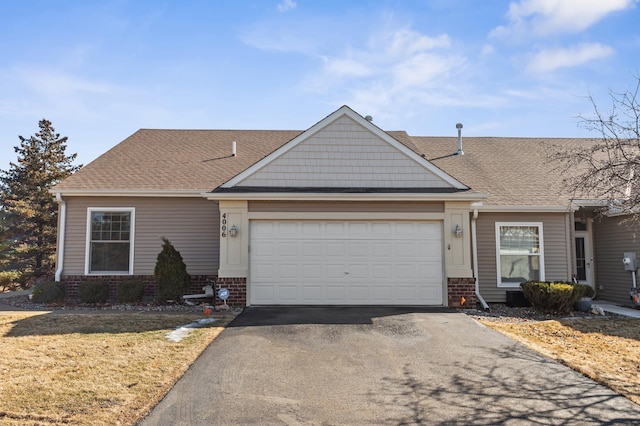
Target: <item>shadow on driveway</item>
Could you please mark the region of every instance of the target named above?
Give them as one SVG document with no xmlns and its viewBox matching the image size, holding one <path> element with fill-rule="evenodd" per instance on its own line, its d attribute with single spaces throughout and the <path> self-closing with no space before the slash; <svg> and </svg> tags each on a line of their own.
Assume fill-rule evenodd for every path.
<svg viewBox="0 0 640 426">
<path fill-rule="evenodd" d="M 255 326 L 309 324 L 323 325 L 338 324 L 373 324 L 373 319 L 377 318 L 415 313 L 457 313 L 457 311 L 449 308 L 429 307 L 352 307 L 336 306 L 324 307 L 290 306 L 284 307 L 267 306 L 263 307 L 247 307 L 228 327 L 242 327 Z"/>
<path fill-rule="evenodd" d="M 248 308 L 210 346 L 142 424 L 149 425 L 233 424 L 315 425 L 334 424 L 363 425 L 445 425 L 542 424 L 546 425 L 637 424 L 639 407 L 608 389 L 478 323 L 462 313 L 444 309 L 382 308 L 264 308 Z"/>
</svg>

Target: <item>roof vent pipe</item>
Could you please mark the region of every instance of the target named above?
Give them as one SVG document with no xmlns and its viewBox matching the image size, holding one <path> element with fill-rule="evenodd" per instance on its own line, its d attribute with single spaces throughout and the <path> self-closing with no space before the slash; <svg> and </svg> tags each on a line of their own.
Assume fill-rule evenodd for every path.
<svg viewBox="0 0 640 426">
<path fill-rule="evenodd" d="M 233 141 L 232 144 L 232 157 L 235 157 L 237 155 L 236 146 L 236 141 Z"/>
<path fill-rule="evenodd" d="M 461 123 L 457 123 L 456 126 L 458 133 L 458 149 L 456 153 L 456 155 L 464 155 L 464 153 L 462 147 L 462 136 L 461 131 L 462 133 L 463 124 Z"/>
</svg>

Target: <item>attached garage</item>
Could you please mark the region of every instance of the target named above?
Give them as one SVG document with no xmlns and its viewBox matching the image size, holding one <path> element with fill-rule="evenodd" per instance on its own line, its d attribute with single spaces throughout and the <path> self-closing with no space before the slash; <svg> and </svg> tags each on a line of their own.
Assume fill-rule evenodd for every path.
<svg viewBox="0 0 640 426">
<path fill-rule="evenodd" d="M 443 305 L 443 233 L 441 221 L 290 220 L 251 220 L 250 225 L 250 239 L 248 296 L 250 304 L 259 305 Z"/>
</svg>

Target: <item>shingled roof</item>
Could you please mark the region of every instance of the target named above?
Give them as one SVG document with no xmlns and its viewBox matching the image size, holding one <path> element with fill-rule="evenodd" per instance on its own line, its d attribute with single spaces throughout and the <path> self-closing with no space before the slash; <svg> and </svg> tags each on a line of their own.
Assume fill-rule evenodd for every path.
<svg viewBox="0 0 640 426">
<path fill-rule="evenodd" d="M 94 191 L 98 192 L 119 191 L 212 191 L 303 132 L 298 130 L 163 130 L 141 129 L 55 187 L 55 192 Z M 589 143 L 587 139 L 517 138 L 495 137 L 464 137 L 464 155 L 454 155 L 457 149 L 457 137 L 413 137 L 402 131 L 389 131 L 388 134 L 473 190 L 490 194 L 483 204 L 499 206 L 568 206 L 571 196 L 564 190 L 558 164 L 550 164 L 547 159 L 550 150 L 582 143 Z M 237 157 L 231 157 L 233 140 L 237 143 Z"/>
</svg>

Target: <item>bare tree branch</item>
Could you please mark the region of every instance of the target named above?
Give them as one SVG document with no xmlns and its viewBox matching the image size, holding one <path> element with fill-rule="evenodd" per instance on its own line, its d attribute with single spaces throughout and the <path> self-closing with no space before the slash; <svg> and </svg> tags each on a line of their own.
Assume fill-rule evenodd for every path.
<svg viewBox="0 0 640 426">
<path fill-rule="evenodd" d="M 591 94 L 588 98 L 593 107 L 593 115 L 579 117 L 581 127 L 598 134 L 596 138 L 585 141 L 585 143 L 554 147 L 554 152 L 550 155 L 552 160 L 558 163 L 563 176 L 563 182 L 567 189 L 573 193 L 574 199 L 586 199 L 603 202 L 608 213 L 628 214 L 631 220 L 640 221 L 640 76 L 637 76 L 634 88 L 621 93 L 609 91 L 611 105 L 609 111 L 605 114 L 599 107 Z"/>
</svg>

